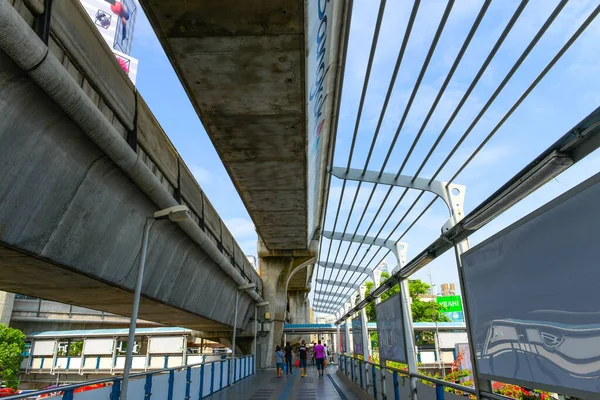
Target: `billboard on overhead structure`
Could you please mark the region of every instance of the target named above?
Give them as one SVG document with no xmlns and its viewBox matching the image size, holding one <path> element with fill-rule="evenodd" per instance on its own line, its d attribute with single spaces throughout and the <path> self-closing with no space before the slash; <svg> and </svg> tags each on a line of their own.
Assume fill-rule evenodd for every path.
<svg viewBox="0 0 600 400">
<path fill-rule="evenodd" d="M 376 305 L 377 327 L 379 350 L 379 354 L 382 365 L 385 365 L 385 361 L 390 361 L 406 363 L 407 361 L 404 331 L 403 326 L 403 318 L 399 294 L 397 294 Z"/>
<path fill-rule="evenodd" d="M 538 388 L 582 398 L 600 398 L 600 311 L 598 229 L 600 225 L 600 173 L 465 253 L 462 257 L 463 271 L 473 347 L 477 349 L 476 361 L 480 378 Z"/>
<path fill-rule="evenodd" d="M 352 319 L 352 334 L 354 357 L 364 357 L 363 339 L 362 334 L 363 336 L 362 327 L 362 317 L 359 312 L 359 315 Z"/>
<path fill-rule="evenodd" d="M 325 172 L 332 117 L 336 73 L 337 53 L 339 45 L 337 31 L 333 26 L 339 23 L 336 15 L 341 2 L 333 2 L 329 0 L 307 0 L 308 21 L 307 52 L 308 57 L 306 64 L 307 127 L 308 141 L 307 159 L 308 165 L 307 177 L 308 205 L 308 238 L 312 239 L 320 223 L 320 210 L 323 202 L 322 193 L 325 181 Z"/>
<path fill-rule="evenodd" d="M 99 32 L 113 52 L 118 62 L 135 85 L 138 66 L 138 60 L 131 56 L 131 49 L 136 18 L 139 6 L 136 0 L 79 0 Z"/>
</svg>

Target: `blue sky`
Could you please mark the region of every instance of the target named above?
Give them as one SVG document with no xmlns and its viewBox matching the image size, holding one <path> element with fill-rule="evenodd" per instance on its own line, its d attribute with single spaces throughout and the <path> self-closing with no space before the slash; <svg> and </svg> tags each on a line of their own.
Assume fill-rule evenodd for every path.
<svg viewBox="0 0 600 400">
<path fill-rule="evenodd" d="M 465 210 L 471 210 L 600 104 L 600 52 L 594 51 L 600 39 L 600 19 L 598 17 L 455 182 L 467 186 Z M 137 82 L 138 88 L 229 228 L 247 254 L 256 253 L 256 234 L 252 223 L 224 168 L 145 17 L 139 14 L 137 22 L 132 55 L 140 60 Z M 440 181 L 449 179 L 552 58 L 597 4 L 595 1 L 573 0 L 568 3 L 551 27 L 439 176 Z M 423 171 L 421 177 L 430 177 L 472 121 L 557 4 L 557 0 L 531 1 Z M 482 0 L 458 0 L 455 5 L 386 168 L 387 172 L 397 172 L 482 4 Z M 518 1 L 493 2 L 403 173 L 413 175 L 517 6 Z M 363 168 L 412 5 L 407 1 L 388 1 L 351 167 Z M 380 169 L 446 4 L 440 0 L 423 0 L 369 168 Z M 373 0 L 355 0 L 354 10 L 334 165 L 346 166 L 378 7 Z M 597 151 L 472 236 L 471 245 L 478 243 L 589 177 L 600 171 L 600 153 Z M 448 219 L 448 210 L 439 200 L 410 231 L 403 240 L 409 243 L 408 260 L 438 237 L 442 224 Z M 430 268 L 434 283 L 457 282 L 453 253 L 448 253 L 432 263 L 417 276 L 428 281 Z M 372 186 L 367 183 L 360 191 L 347 228 L 354 233 Z M 342 182 L 333 178 L 326 229 L 333 229 L 333 215 L 338 205 Z M 337 230 L 343 229 L 357 185 L 349 182 L 346 187 Z M 381 232 L 386 237 L 417 195 L 411 191 Z M 387 189 L 381 186 L 376 192 L 358 233 L 363 235 Z M 369 234 L 376 233 L 402 191 L 395 188 Z M 396 239 L 430 201 L 431 196 L 425 195 L 392 237 Z M 342 246 L 337 262 L 341 262 L 348 246 Z M 333 243 L 329 262 L 337 252 L 337 243 Z M 353 258 L 357 246 L 353 246 L 345 262 Z M 320 269 L 318 275 L 327 279 L 331 274 Z M 327 249 L 330 243 L 323 241 L 323 249 Z M 388 265 L 396 262 L 389 256 Z M 358 275 L 346 279 L 359 279 Z"/>
</svg>

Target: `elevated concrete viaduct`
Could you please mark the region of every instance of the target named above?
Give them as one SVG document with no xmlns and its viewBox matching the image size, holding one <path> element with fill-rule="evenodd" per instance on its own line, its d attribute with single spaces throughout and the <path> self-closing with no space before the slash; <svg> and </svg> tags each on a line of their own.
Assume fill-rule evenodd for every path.
<svg viewBox="0 0 600 400">
<path fill-rule="evenodd" d="M 48 37 L 39 38 L 30 26 L 40 23 L 41 1 L 0 0 L 0 190 L 0 289 L 122 315 L 130 314 L 142 232 L 145 220 L 156 211 L 179 203 L 188 205 L 192 216 L 180 222 L 155 221 L 151 228 L 145 278 L 139 315 L 141 319 L 204 331 L 230 329 L 234 321 L 235 294 L 239 285 L 253 281 L 258 289 L 241 293 L 237 325 L 244 330 L 254 312 L 254 301 L 261 301 L 262 281 L 250 264 L 112 54 L 78 2 L 74 0 L 53 2 Z"/>
<path fill-rule="evenodd" d="M 232 0 L 187 1 L 183 0 L 139 0 L 142 6 L 252 218 L 259 236 L 259 264 L 265 287 L 263 296 L 270 304 L 265 311 L 270 314 L 272 324 L 268 338 L 261 342 L 263 356 L 258 365 L 270 364 L 273 345 L 281 342 L 283 335 L 283 323 L 292 316 L 308 315 L 305 311 L 288 310 L 288 296 L 290 305 L 305 305 L 317 252 L 327 187 L 326 174 L 333 148 L 330 132 L 334 131 L 341 83 L 339 71 L 344 57 L 344 40 L 347 34 L 347 2 L 319 0 L 256 0 L 243 2 Z"/>
</svg>

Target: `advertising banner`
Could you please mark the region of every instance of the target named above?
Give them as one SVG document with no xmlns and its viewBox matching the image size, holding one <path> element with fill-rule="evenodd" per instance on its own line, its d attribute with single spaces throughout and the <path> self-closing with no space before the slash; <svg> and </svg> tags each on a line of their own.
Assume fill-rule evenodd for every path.
<svg viewBox="0 0 600 400">
<path fill-rule="evenodd" d="M 441 305 L 445 308 L 443 312 L 452 322 L 464 322 L 464 318 L 462 302 L 461 296 L 440 296 L 436 298 L 436 302 Z"/>
<path fill-rule="evenodd" d="M 310 240 L 315 232 L 320 206 L 319 196 L 325 175 L 323 170 L 327 150 L 326 145 L 330 133 L 335 83 L 335 68 L 330 68 L 336 57 L 336 46 L 332 33 L 332 28 L 334 24 L 333 2 L 329 0 L 307 0 L 308 19 L 307 58 L 306 65 L 307 69 L 306 88 L 307 97 L 308 165 L 307 179 L 308 201 L 308 234 Z"/>
<path fill-rule="evenodd" d="M 477 350 L 476 361 L 480 378 L 537 388 L 581 398 L 600 398 L 600 335 L 599 292 L 600 273 L 597 241 L 600 222 L 600 174 L 598 174 L 468 251 L 462 256 L 464 280 L 471 320 L 471 337 Z"/>
<path fill-rule="evenodd" d="M 364 358 L 363 340 L 362 335 L 363 334 L 362 329 L 362 318 L 360 313 L 356 318 L 352 319 L 352 335 L 354 356 L 358 358 Z"/>
<path fill-rule="evenodd" d="M 348 348 L 348 343 L 349 339 L 347 335 L 346 323 L 342 323 L 340 327 L 340 334 L 341 352 L 344 353 L 348 353 L 349 349 Z"/>
<path fill-rule="evenodd" d="M 458 366 L 461 371 L 465 370 L 472 371 L 472 366 L 470 353 L 470 349 L 468 343 L 456 343 L 455 348 L 456 359 Z M 467 381 L 471 381 L 474 379 L 470 375 L 460 379 L 461 382 Z"/>
<path fill-rule="evenodd" d="M 406 363 L 407 361 L 405 341 L 403 326 L 403 318 L 399 294 L 397 294 L 376 305 L 377 327 L 379 347 L 379 356 L 382 364 L 385 365 L 385 361 L 390 361 Z"/>
</svg>

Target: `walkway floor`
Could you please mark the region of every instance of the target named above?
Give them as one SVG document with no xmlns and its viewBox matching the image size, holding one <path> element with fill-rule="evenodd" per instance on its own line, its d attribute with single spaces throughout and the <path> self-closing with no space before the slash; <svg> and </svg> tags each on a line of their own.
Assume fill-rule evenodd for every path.
<svg viewBox="0 0 600 400">
<path fill-rule="evenodd" d="M 223 399 L 234 400 L 240 399 L 257 400 L 281 400 L 285 399 L 304 400 L 323 400 L 328 399 L 359 400 L 351 391 L 336 375 L 337 366 L 331 365 L 327 367 L 323 377 L 319 379 L 315 366 L 309 366 L 307 370 L 307 377 L 301 379 L 301 374 L 299 369 L 294 368 L 291 375 L 283 374 L 281 378 L 277 379 L 275 369 L 264 370 L 258 371 L 257 375 L 246 379 L 232 387 L 219 392 L 212 396 L 212 399 L 219 400 Z"/>
</svg>

